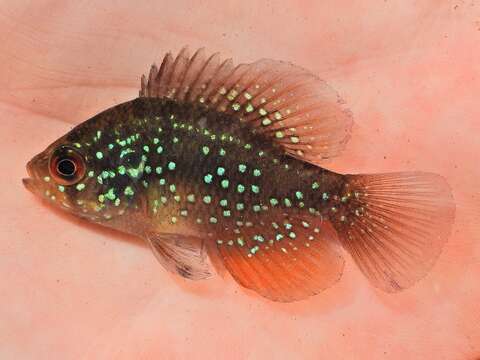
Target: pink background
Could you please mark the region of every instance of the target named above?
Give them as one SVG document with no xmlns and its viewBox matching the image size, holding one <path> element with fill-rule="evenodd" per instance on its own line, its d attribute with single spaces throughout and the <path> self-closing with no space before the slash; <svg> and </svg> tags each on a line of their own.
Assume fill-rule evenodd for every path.
<svg viewBox="0 0 480 360">
<path fill-rule="evenodd" d="M 473 1 L 261 1 L 126 1 L 102 1 L 9 1 L 0 6 L 0 205 L 0 359 L 344 359 L 473 359 L 480 354 L 480 260 L 479 226 L 480 80 L 480 3 Z M 392 296 L 374 290 L 348 258 L 343 278 L 336 286 L 313 298 L 293 304 L 272 303 L 240 287 L 226 274 L 201 283 L 191 283 L 165 273 L 143 242 L 85 224 L 44 206 L 22 187 L 21 178 L 26 176 L 24 165 L 29 158 L 79 122 L 105 108 L 137 96 L 140 74 L 168 50 L 177 51 L 184 45 L 203 46 L 243 62 L 265 57 L 288 60 L 313 70 L 341 92 L 356 117 L 353 137 L 344 156 L 328 164 L 331 169 L 348 172 L 382 172 L 400 170 L 424 170 L 443 174 L 452 185 L 457 203 L 457 219 L 453 234 L 431 274 L 412 289 Z"/>
</svg>

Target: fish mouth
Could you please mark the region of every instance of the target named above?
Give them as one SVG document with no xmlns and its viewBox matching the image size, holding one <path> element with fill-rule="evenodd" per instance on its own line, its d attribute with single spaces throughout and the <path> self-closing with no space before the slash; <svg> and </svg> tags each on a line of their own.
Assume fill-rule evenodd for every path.
<svg viewBox="0 0 480 360">
<path fill-rule="evenodd" d="M 36 182 L 36 176 L 34 172 L 33 167 L 32 161 L 29 161 L 26 166 L 27 173 L 29 177 L 25 178 L 22 179 L 22 182 L 26 189 L 33 193 L 35 193 L 37 180 Z"/>
</svg>

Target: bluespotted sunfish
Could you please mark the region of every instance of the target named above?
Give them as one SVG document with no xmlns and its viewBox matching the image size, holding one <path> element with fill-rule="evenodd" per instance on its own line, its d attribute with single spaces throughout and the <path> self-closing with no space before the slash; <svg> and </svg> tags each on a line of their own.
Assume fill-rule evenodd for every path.
<svg viewBox="0 0 480 360">
<path fill-rule="evenodd" d="M 106 110 L 77 126 L 30 161 L 27 166 L 29 177 L 23 181 L 29 190 L 64 210 L 93 222 L 139 236 L 147 241 L 158 259 L 169 271 L 194 280 L 208 278 L 213 272 L 209 256 L 216 256 L 239 284 L 271 300 L 287 302 L 303 299 L 329 287 L 340 279 L 344 266 L 343 247 L 374 286 L 388 292 L 395 292 L 411 286 L 431 269 L 450 233 L 456 209 L 449 186 L 441 176 L 423 172 L 403 172 L 384 174 L 339 174 L 318 166 L 322 160 L 333 158 L 343 150 L 351 134 L 352 115 L 336 92 L 323 81 L 308 71 L 291 64 L 267 59 L 235 66 L 231 60 L 222 61 L 218 53 L 208 57 L 202 48 L 191 57 L 184 48 L 175 59 L 170 53 L 165 56 L 160 67 L 152 66 L 148 76 L 142 76 L 139 97 Z"/>
</svg>

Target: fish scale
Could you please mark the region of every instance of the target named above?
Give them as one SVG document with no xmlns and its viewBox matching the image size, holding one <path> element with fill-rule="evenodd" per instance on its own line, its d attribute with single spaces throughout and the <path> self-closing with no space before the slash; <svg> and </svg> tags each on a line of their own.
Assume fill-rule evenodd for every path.
<svg viewBox="0 0 480 360">
<path fill-rule="evenodd" d="M 139 97 L 101 112 L 57 140 L 30 161 L 27 166 L 30 178 L 24 180 L 25 186 L 50 204 L 95 223 L 139 236 L 149 244 L 159 262 L 169 271 L 192 280 L 206 279 L 214 272 L 208 258 L 216 256 L 238 283 L 271 300 L 288 302 L 314 295 L 335 284 L 341 277 L 344 265 L 342 248 L 348 252 L 366 277 L 374 286 L 390 293 L 410 287 L 430 271 L 450 234 L 455 214 L 455 205 L 449 186 L 440 175 L 421 172 L 402 172 L 386 174 L 339 174 L 320 166 L 323 160 L 333 158 L 343 150 L 351 134 L 352 115 L 338 94 L 322 80 L 306 70 L 291 64 L 267 59 L 235 66 L 230 59 L 222 60 L 219 54 L 208 56 L 202 48 L 190 56 L 186 47 L 174 58 L 169 52 L 159 68 L 153 64 L 148 76 L 142 76 Z"/>
<path fill-rule="evenodd" d="M 153 212 L 159 220 L 177 224 L 184 222 L 210 233 L 209 227 L 241 222 L 247 219 L 268 215 L 268 211 L 274 207 L 305 212 L 309 211 L 320 212 L 316 207 L 319 203 L 312 194 L 313 174 L 322 186 L 314 190 L 328 193 L 339 185 L 331 180 L 342 180 L 338 176 L 334 179 L 334 174 L 310 164 L 296 161 L 290 157 L 284 155 L 278 147 L 267 145 L 260 136 L 253 135 L 240 128 L 236 131 L 228 125 L 235 120 L 227 117 L 223 124 L 216 119 L 216 114 L 207 114 L 205 108 L 199 107 L 185 111 L 188 105 L 166 100 L 153 100 L 138 99 L 125 105 L 125 112 L 129 114 L 131 128 L 121 125 L 116 130 L 116 119 L 108 121 L 104 128 L 109 128 L 123 136 L 115 139 L 105 136 L 106 142 L 134 137 L 136 141 L 128 146 L 137 154 L 141 153 L 146 159 L 144 166 L 153 169 L 162 168 L 161 175 L 154 171 L 144 172 L 139 176 L 135 176 L 135 196 L 147 196 L 148 212 Z M 127 167 L 126 172 L 110 181 L 117 194 L 125 192 L 122 186 L 131 169 Z M 278 181 L 271 175 L 284 173 L 286 181 Z M 125 149 L 121 148 L 110 155 L 119 156 Z M 290 174 L 302 174 L 303 182 Z M 327 173 L 332 177 L 329 183 L 325 184 Z M 193 196 L 196 201 L 188 201 L 188 196 Z M 159 146 L 163 150 L 158 155 Z M 248 216 L 252 211 L 256 216 Z M 218 175 L 219 168 L 224 170 Z M 222 200 L 228 205 L 221 205 Z"/>
</svg>

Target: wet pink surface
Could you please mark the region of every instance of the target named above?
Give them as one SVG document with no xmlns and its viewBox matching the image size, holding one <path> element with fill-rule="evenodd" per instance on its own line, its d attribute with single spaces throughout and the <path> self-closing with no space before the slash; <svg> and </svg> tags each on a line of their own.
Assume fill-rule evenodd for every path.
<svg viewBox="0 0 480 360">
<path fill-rule="evenodd" d="M 479 230 L 480 194 L 478 190 L 480 141 L 480 111 L 477 103 L 480 90 L 480 3 L 472 1 L 375 2 L 377 1 L 316 1 L 282 1 L 263 3 L 225 1 L 219 2 L 141 2 L 71 2 L 57 1 L 13 2 L 0 8 L 0 166 L 2 173 L 0 180 L 0 359 L 184 359 L 191 358 L 268 359 L 474 359 L 480 355 L 480 253 Z M 239 287 L 227 274 L 197 284 L 167 275 L 142 241 L 91 226 L 46 207 L 23 188 L 21 178 L 26 176 L 24 165 L 29 158 L 79 122 L 105 108 L 137 96 L 139 76 L 167 50 L 177 51 L 186 43 L 194 49 L 202 45 L 243 62 L 265 57 L 289 60 L 312 70 L 333 85 L 345 98 L 355 116 L 356 126 L 345 155 L 327 165 L 332 169 L 347 172 L 382 172 L 400 170 L 424 170 L 443 174 L 452 185 L 457 203 L 457 218 L 454 231 L 432 273 L 414 287 L 397 295 L 384 294 L 371 288 L 349 258 L 341 282 L 314 298 L 291 304 L 275 304 Z"/>
</svg>

